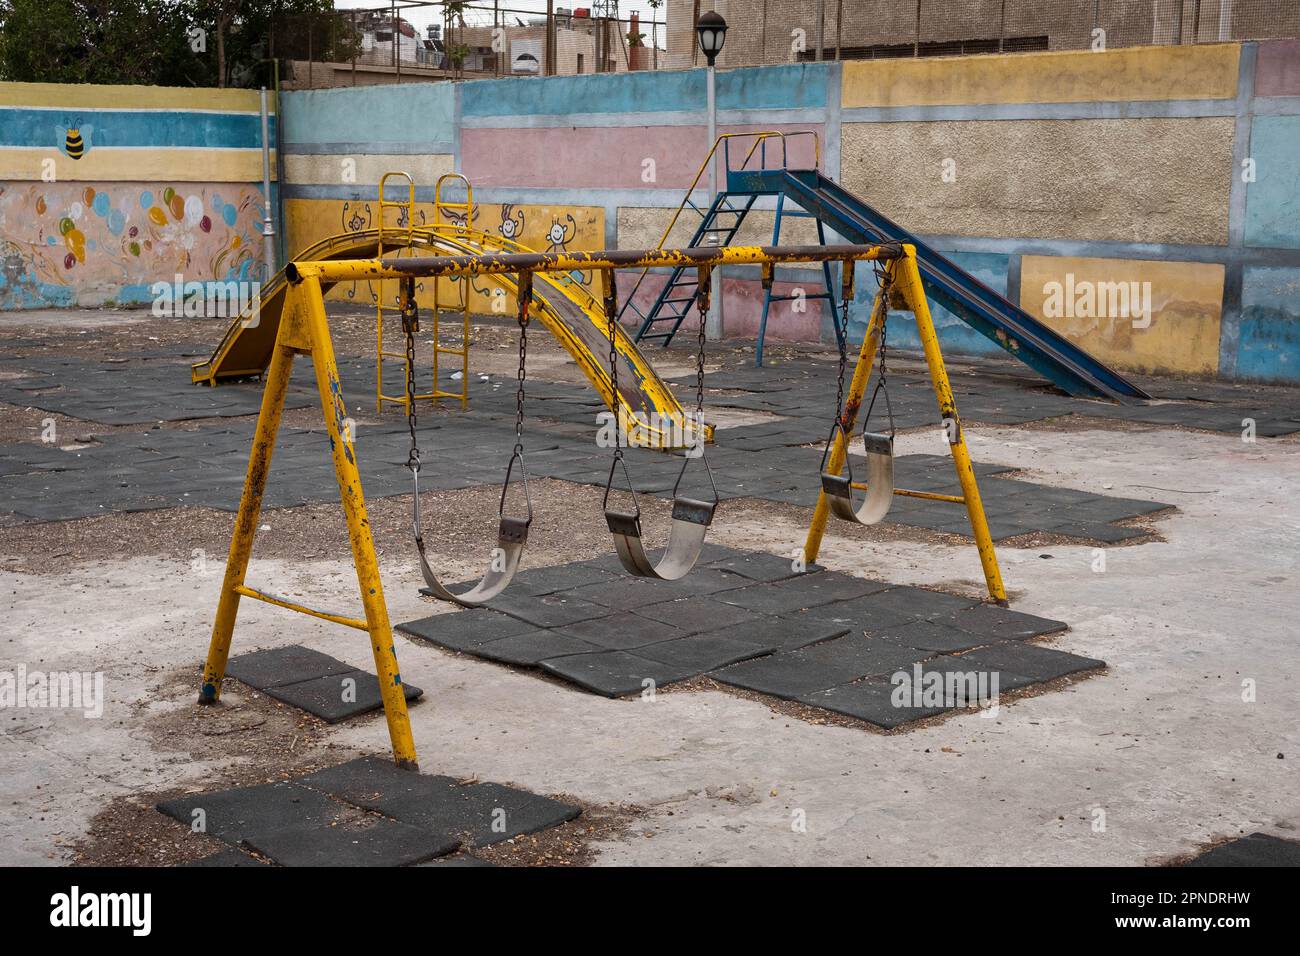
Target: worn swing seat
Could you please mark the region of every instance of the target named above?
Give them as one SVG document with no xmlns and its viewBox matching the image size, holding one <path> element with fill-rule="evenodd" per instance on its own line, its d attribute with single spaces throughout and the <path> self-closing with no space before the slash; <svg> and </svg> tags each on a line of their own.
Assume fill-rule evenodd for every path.
<svg viewBox="0 0 1300 956">
<path fill-rule="evenodd" d="M 716 486 L 712 502 L 679 495 L 678 488 L 689 461 L 684 464 L 673 490 L 672 522 L 667 546 L 656 561 L 646 551 L 642 535 L 640 506 L 624 460 L 620 454 L 612 464 L 604 501 L 604 513 L 621 563 L 625 570 L 636 576 L 671 581 L 684 577 L 696 564 L 702 551 L 708 529 L 718 505 Z M 634 511 L 623 511 L 609 506 L 609 497 L 613 482 L 615 470 L 621 462 L 631 495 Z M 711 471 L 705 459 L 711 487 L 713 483 Z"/>
<path fill-rule="evenodd" d="M 532 505 L 522 455 L 517 450 L 511 457 L 501 495 L 497 544 L 492 553 L 488 568 L 479 581 L 466 591 L 455 593 L 441 584 L 428 562 L 422 534 L 419 495 L 418 468 L 413 469 L 415 498 L 414 511 L 414 535 L 425 586 L 421 593 L 468 608 L 479 607 L 504 591 L 518 571 L 533 516 Z M 519 517 L 505 514 L 505 499 L 515 461 L 519 462 L 527 507 L 527 516 Z"/>
<path fill-rule="evenodd" d="M 852 469 L 846 447 L 844 476 L 826 472 L 824 459 L 821 477 L 821 484 L 831 511 L 836 517 L 849 522 L 866 525 L 878 524 L 888 513 L 894 496 L 894 472 L 893 435 L 864 432 L 863 438 L 868 468 L 866 494 L 861 504 L 855 507 Z"/>
</svg>

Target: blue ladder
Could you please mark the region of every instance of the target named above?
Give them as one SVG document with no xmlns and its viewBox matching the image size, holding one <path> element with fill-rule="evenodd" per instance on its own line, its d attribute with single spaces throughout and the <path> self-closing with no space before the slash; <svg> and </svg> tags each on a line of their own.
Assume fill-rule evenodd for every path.
<svg viewBox="0 0 1300 956">
<path fill-rule="evenodd" d="M 632 309 L 642 320 L 634 339 L 638 342 L 662 339 L 664 348 L 668 346 L 692 308 L 696 294 L 696 270 L 678 266 L 674 268 L 649 311 L 643 313 L 633 302 L 630 295 L 623 307 Z M 703 210 L 688 198 L 685 204 L 701 215 L 702 219 L 690 242 L 691 247 L 706 245 L 730 245 L 743 220 L 757 198 L 756 194 L 744 195 L 744 206 L 732 205 L 730 193 L 721 192 L 707 210 Z M 650 331 L 654 325 L 671 322 L 667 331 Z M 714 242 L 705 243 L 705 237 L 720 237 Z"/>
<path fill-rule="evenodd" d="M 772 302 L 825 299 L 829 304 L 832 322 L 837 341 L 837 347 L 845 347 L 845 330 L 840 320 L 838 304 L 833 292 L 835 285 L 830 262 L 823 262 L 821 266 L 825 290 L 819 293 L 791 295 L 777 295 L 773 293 L 775 265 L 771 274 L 772 281 L 764 281 L 765 293 L 763 308 L 756 342 L 755 367 L 762 367 L 765 334 Z M 783 217 L 806 218 L 816 221 L 819 245 L 826 245 L 824 224 L 816 215 L 805 211 L 785 212 L 784 207 L 786 194 L 778 192 L 773 232 L 772 245 L 781 246 L 780 236 Z"/>
</svg>

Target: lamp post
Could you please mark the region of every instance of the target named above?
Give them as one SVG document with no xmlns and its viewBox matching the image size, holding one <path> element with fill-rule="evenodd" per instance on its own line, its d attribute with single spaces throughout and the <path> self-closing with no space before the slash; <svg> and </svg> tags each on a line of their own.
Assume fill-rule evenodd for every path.
<svg viewBox="0 0 1300 956">
<path fill-rule="evenodd" d="M 724 45 L 727 26 L 725 18 L 710 10 L 699 17 L 696 24 L 696 31 L 700 48 L 706 58 L 706 97 L 708 148 L 712 149 L 717 137 L 716 125 L 715 62 Z M 721 338 L 723 330 L 722 269 L 713 270 L 711 280 L 711 308 L 706 325 L 706 333 L 715 338 Z M 708 186 L 710 207 L 716 201 L 717 195 L 716 155 L 710 159 L 708 171 Z M 718 233 L 710 233 L 713 244 L 717 243 Z"/>
</svg>

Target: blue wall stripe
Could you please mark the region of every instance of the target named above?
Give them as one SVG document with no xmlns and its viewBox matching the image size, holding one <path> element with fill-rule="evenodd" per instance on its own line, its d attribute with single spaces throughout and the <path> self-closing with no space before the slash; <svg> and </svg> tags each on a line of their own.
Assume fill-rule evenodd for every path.
<svg viewBox="0 0 1300 956">
<path fill-rule="evenodd" d="M 84 138 L 88 135 L 92 146 L 137 147 L 184 147 L 261 148 L 260 115 L 248 113 L 213 113 L 178 111 L 40 110 L 17 108 L 0 108 L 0 145 L 33 148 L 55 147 L 62 142 L 69 127 L 78 123 Z M 272 127 L 276 121 L 273 114 L 270 119 Z"/>
<path fill-rule="evenodd" d="M 697 112 L 705 109 L 705 87 L 704 70 L 690 70 L 471 81 L 460 85 L 464 117 L 665 112 Z M 717 76 L 718 109 L 727 110 L 825 108 L 827 65 L 813 63 L 722 71 Z"/>
</svg>

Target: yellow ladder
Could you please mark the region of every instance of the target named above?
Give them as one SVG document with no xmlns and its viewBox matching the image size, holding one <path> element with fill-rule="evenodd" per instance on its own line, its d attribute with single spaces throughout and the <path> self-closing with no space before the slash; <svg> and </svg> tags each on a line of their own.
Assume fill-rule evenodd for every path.
<svg viewBox="0 0 1300 956">
<path fill-rule="evenodd" d="M 377 302 L 377 377 L 376 381 L 377 411 L 382 413 L 385 402 L 400 404 L 405 408 L 408 401 L 405 387 L 406 377 L 410 374 L 409 359 L 405 351 L 386 351 L 384 347 L 385 313 L 401 313 L 395 296 L 393 305 L 385 307 L 385 288 L 386 280 L 380 279 L 378 283 Z M 395 231 L 406 233 L 406 243 L 396 243 L 395 248 L 409 248 L 414 233 L 415 199 L 415 185 L 411 175 L 402 171 L 389 171 L 382 176 L 379 184 L 377 244 L 376 257 L 382 259 L 384 255 L 386 223 L 386 209 L 393 208 L 398 210 L 398 218 Z M 402 391 L 401 395 L 388 395 L 383 392 L 383 376 L 385 359 L 400 359 L 403 364 Z M 389 177 L 402 177 L 406 182 L 407 199 L 403 200 L 388 200 L 384 194 Z M 415 394 L 416 399 L 433 398 L 433 393 Z M 401 225 L 404 211 L 405 225 Z"/>
<path fill-rule="evenodd" d="M 431 395 L 432 399 L 451 398 L 458 399 L 463 410 L 467 409 L 469 396 L 470 301 L 472 275 L 459 276 L 457 304 L 447 310 L 462 312 L 460 347 L 442 345 L 441 322 L 442 311 L 440 297 L 441 279 L 434 278 L 433 333 L 433 389 Z M 467 237 L 473 227 L 474 209 L 472 186 L 466 177 L 457 173 L 449 173 L 439 177 L 435 184 L 434 209 L 434 228 L 450 223 L 458 237 Z M 440 357 L 444 355 L 459 357 L 461 368 L 460 391 L 442 389 L 440 383 Z M 462 202 L 447 201 L 442 198 L 443 186 L 449 181 L 463 183 L 466 199 Z"/>
</svg>

